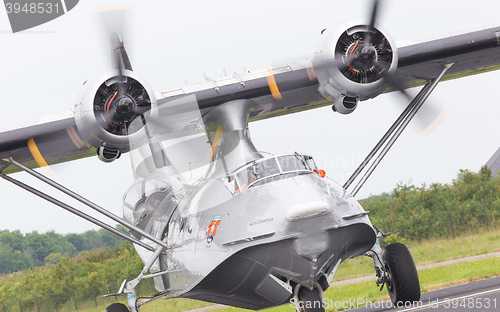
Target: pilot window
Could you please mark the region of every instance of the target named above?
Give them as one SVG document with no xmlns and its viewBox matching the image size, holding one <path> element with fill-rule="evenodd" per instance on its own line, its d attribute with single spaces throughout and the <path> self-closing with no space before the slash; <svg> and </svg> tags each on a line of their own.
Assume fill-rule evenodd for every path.
<svg viewBox="0 0 500 312">
<path fill-rule="evenodd" d="M 291 155 L 285 155 L 277 157 L 273 156 L 249 163 L 236 171 L 233 175 L 229 176 L 226 184 L 229 190 L 235 194 L 241 193 L 247 188 L 253 185 L 260 185 L 281 179 L 292 174 L 298 174 L 311 173 L 312 170 L 317 173 L 317 169 L 313 159 L 309 156 L 303 156 L 296 153 Z M 228 186 L 228 183 L 235 180 L 238 184 L 233 186 L 237 190 L 233 191 L 233 187 Z"/>
</svg>

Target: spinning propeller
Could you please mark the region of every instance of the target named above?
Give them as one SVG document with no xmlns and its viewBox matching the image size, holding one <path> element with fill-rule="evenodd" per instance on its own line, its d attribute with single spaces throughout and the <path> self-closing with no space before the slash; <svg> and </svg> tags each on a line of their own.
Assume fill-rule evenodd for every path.
<svg viewBox="0 0 500 312">
<path fill-rule="evenodd" d="M 94 110 L 97 120 L 104 121 L 101 125 L 107 132 L 117 135 L 127 135 L 131 133 L 130 124 L 132 121 L 148 112 L 151 109 L 152 101 L 144 85 L 126 73 L 133 71 L 131 63 L 125 49 L 122 36 L 126 10 L 122 7 L 112 7 L 110 9 L 98 12 L 107 34 L 110 39 L 113 63 L 116 70 L 115 77 L 104 82 L 98 88 L 94 101 Z"/>
<path fill-rule="evenodd" d="M 195 137 L 182 140 L 182 143 L 175 144 L 173 139 L 199 133 L 204 131 L 204 127 L 196 98 L 192 96 L 186 96 L 158 105 L 154 93 L 147 83 L 135 74 L 125 48 L 123 39 L 125 20 L 127 10 L 116 6 L 97 12 L 107 35 L 111 40 L 111 48 L 114 70 L 109 77 L 102 82 L 94 92 L 95 96 L 92 98 L 93 114 L 98 123 L 90 126 L 98 131 L 103 130 L 107 133 L 102 140 L 102 145 L 98 149 L 98 153 L 107 151 L 113 153 L 117 149 L 123 152 L 132 151 L 135 164 L 134 168 L 136 175 L 144 177 L 148 175 L 155 174 L 168 167 L 167 175 L 179 177 L 181 173 L 195 169 L 205 164 L 197 160 L 209 154 L 206 138 Z M 192 120 L 201 120 L 198 124 L 192 124 Z"/>
<path fill-rule="evenodd" d="M 340 37 L 335 48 L 336 64 L 343 75 L 351 81 L 362 84 L 371 83 L 382 79 L 387 85 L 402 94 L 409 101 L 412 97 L 406 90 L 404 86 L 399 82 L 395 76 L 395 71 L 388 71 L 393 61 L 393 51 L 390 43 L 383 33 L 376 28 L 380 10 L 381 0 L 373 0 L 370 15 L 369 23 L 363 31 L 357 32 L 344 32 Z M 423 128 L 422 134 L 426 135 L 433 131 L 440 123 L 446 115 L 446 110 L 437 111 L 428 105 L 423 105 L 416 117 L 419 123 Z"/>
</svg>

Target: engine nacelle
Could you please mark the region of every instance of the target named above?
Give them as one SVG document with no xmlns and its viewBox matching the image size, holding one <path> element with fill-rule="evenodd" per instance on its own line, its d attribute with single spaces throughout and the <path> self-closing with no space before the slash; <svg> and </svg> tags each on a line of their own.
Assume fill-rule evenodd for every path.
<svg viewBox="0 0 500 312">
<path fill-rule="evenodd" d="M 397 70 L 398 57 L 397 48 L 392 38 L 379 27 L 369 31 L 369 26 L 363 23 L 350 21 L 336 28 L 328 29 L 322 33 L 313 58 L 313 65 L 319 84 L 319 92 L 335 102 L 333 109 L 340 113 L 347 114 L 353 111 L 356 107 L 358 100 L 365 100 L 376 97 L 387 88 L 387 82 L 382 78 L 385 71 L 391 74 Z"/>
<path fill-rule="evenodd" d="M 156 107 L 156 97 L 150 86 L 141 78 L 133 72 L 123 69 L 121 80 L 116 75 L 116 70 L 110 71 L 98 78 L 85 83 L 83 89 L 80 93 L 75 106 L 75 119 L 77 127 L 83 139 L 96 148 L 100 159 L 106 162 L 110 162 L 118 158 L 121 153 L 127 152 L 144 142 L 144 131 L 140 131 L 144 126 L 142 116 L 149 116 L 151 108 Z"/>
</svg>

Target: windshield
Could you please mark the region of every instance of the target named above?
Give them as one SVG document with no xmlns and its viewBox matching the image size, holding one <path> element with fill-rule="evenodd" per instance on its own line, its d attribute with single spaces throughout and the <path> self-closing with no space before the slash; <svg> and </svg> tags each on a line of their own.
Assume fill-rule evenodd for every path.
<svg viewBox="0 0 500 312">
<path fill-rule="evenodd" d="M 249 163 L 236 170 L 233 174 L 228 177 L 231 186 L 227 187 L 235 194 L 243 191 L 247 188 L 257 183 L 260 185 L 274 180 L 273 177 L 277 177 L 284 174 L 300 172 L 309 173 L 314 170 L 316 170 L 316 166 L 312 157 L 300 155 L 296 153 L 291 155 L 273 156 Z"/>
</svg>

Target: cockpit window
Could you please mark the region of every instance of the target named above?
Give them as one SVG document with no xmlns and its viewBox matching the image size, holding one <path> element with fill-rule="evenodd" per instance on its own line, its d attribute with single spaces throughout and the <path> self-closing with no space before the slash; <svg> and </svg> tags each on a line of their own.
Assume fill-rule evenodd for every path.
<svg viewBox="0 0 500 312">
<path fill-rule="evenodd" d="M 318 169 L 313 158 L 310 156 L 304 156 L 304 159 L 309 169 L 317 173 L 318 171 Z"/>
<path fill-rule="evenodd" d="M 280 165 L 284 173 L 285 172 L 286 172 L 298 170 L 307 170 L 307 169 L 304 162 L 300 156 L 298 155 L 287 155 L 285 156 L 279 156 L 278 159 Z"/>
<path fill-rule="evenodd" d="M 256 175 L 256 180 L 260 179 L 273 175 L 278 174 L 280 173 L 280 169 L 276 162 L 276 158 L 272 158 L 260 162 L 255 165 L 254 167 L 254 171 Z"/>
<path fill-rule="evenodd" d="M 296 153 L 297 154 L 278 156 L 272 156 L 249 163 L 235 171 L 234 173 L 227 178 L 228 183 L 225 185 L 231 184 L 230 190 L 236 194 L 241 192 L 253 185 L 259 185 L 280 179 L 282 175 L 299 172 L 310 173 L 317 169 L 312 158 L 313 157 L 300 155 Z M 236 181 L 237 185 L 234 185 L 235 192 L 233 190 L 232 181 Z"/>
</svg>

